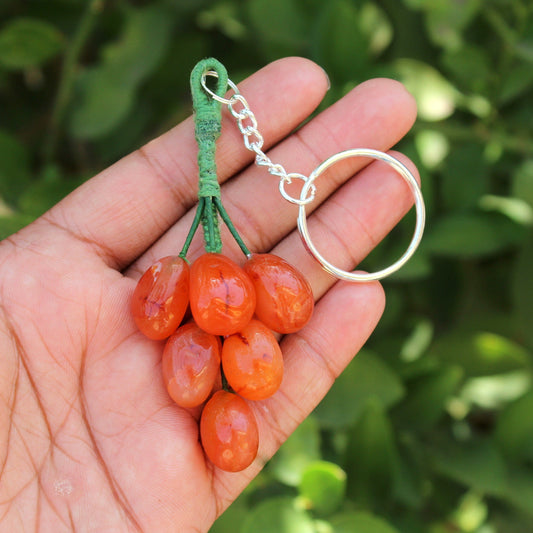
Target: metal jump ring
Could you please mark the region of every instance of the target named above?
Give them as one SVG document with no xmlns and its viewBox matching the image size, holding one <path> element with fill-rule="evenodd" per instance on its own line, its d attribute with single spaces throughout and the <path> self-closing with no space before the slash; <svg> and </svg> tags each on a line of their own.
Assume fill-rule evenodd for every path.
<svg viewBox="0 0 533 533">
<path fill-rule="evenodd" d="M 203 88 L 212 98 L 221 103 L 226 105 L 230 105 L 234 103 L 234 99 L 228 99 L 219 96 L 207 87 L 206 80 L 207 76 L 218 78 L 218 72 L 210 70 L 202 74 L 201 80 L 201 84 Z M 229 87 L 233 90 L 236 95 L 240 94 L 238 89 L 235 83 L 228 79 L 228 83 Z"/>
<path fill-rule="evenodd" d="M 382 161 L 394 168 L 408 184 L 414 196 L 417 219 L 413 237 L 406 251 L 397 261 L 385 269 L 372 273 L 359 273 L 345 271 L 336 267 L 327 261 L 318 251 L 311 240 L 307 225 L 307 218 L 305 205 L 303 201 L 299 207 L 298 222 L 298 229 L 302 239 L 310 252 L 326 271 L 339 279 L 356 282 L 364 282 L 382 279 L 397 271 L 409 260 L 416 250 L 421 240 L 425 223 L 425 208 L 422 194 L 419 185 L 412 173 L 397 159 L 385 153 L 371 149 L 360 148 L 340 152 L 332 156 L 323 162 L 312 172 L 302 188 L 300 196 L 301 201 L 306 199 L 310 188 L 316 179 L 321 174 L 328 168 L 337 162 L 349 157 L 367 157 Z"/>
</svg>

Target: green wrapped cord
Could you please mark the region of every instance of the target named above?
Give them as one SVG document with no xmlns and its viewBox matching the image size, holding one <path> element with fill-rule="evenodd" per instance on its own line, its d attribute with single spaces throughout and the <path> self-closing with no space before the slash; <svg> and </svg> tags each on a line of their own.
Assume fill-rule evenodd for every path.
<svg viewBox="0 0 533 533">
<path fill-rule="evenodd" d="M 193 236 L 200 222 L 203 228 L 206 253 L 220 253 L 222 249 L 222 243 L 218 220 L 219 213 L 244 254 L 248 256 L 251 254 L 236 230 L 222 204 L 220 197 L 220 187 L 218 183 L 215 154 L 216 154 L 216 142 L 221 132 L 221 104 L 206 91 L 202 84 L 203 79 L 207 72 L 216 72 L 216 86 L 212 93 L 223 98 L 228 88 L 228 75 L 224 66 L 214 58 L 209 58 L 201 61 L 195 66 L 191 74 L 190 82 L 193 102 L 195 126 L 195 137 L 198 147 L 199 187 L 198 194 L 199 202 L 196 215 L 180 255 L 185 258 Z"/>
</svg>

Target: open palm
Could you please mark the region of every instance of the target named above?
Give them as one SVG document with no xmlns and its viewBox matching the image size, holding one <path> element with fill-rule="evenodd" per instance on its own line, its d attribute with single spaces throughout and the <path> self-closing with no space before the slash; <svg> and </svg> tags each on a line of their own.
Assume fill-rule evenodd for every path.
<svg viewBox="0 0 533 533">
<path fill-rule="evenodd" d="M 197 413 L 178 408 L 166 394 L 161 375 L 162 342 L 147 340 L 137 331 L 129 313 L 129 301 L 136 281 L 153 260 L 179 252 L 193 217 L 196 191 L 196 152 L 192 120 L 188 120 L 96 176 L 31 225 L 0 244 L 0 531 L 207 531 L 217 516 L 230 504 L 299 423 L 309 414 L 375 327 L 385 303 L 379 283 L 359 285 L 337 282 L 318 267 L 305 251 L 295 230 L 296 208 L 280 198 L 276 181 L 263 170 L 250 165 L 253 159 L 228 113 L 224 113 L 222 135 L 218 143 L 217 158 L 223 201 L 244 240 L 254 252 L 273 251 L 298 267 L 311 283 L 318 304 L 311 322 L 301 331 L 281 340 L 286 370 L 281 388 L 270 400 L 253 403 L 260 434 L 259 456 L 250 468 L 237 474 L 222 472 L 206 461 L 198 440 Z M 322 70 L 307 60 L 292 58 L 274 62 L 241 84 L 241 90 L 254 110 L 267 145 L 271 159 L 289 170 L 308 174 L 318 163 L 337 151 L 359 146 L 387 150 L 405 134 L 415 118 L 415 104 L 400 84 L 389 80 L 374 80 L 361 85 L 295 133 L 285 138 L 318 105 L 328 85 Z M 385 165 L 356 159 L 346 161 L 320 183 L 308 225 L 319 250 L 340 268 L 353 268 L 390 229 L 412 204 L 407 186 Z M 242 262 L 242 255 L 224 235 L 224 253 Z M 195 239 L 188 254 L 190 260 L 202 253 L 200 238 Z M 348 179 L 361 169 L 356 180 Z"/>
</svg>

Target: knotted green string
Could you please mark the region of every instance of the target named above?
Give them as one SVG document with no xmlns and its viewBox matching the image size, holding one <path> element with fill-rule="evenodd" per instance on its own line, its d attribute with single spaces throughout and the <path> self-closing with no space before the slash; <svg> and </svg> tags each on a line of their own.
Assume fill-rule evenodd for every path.
<svg viewBox="0 0 533 533">
<path fill-rule="evenodd" d="M 198 146 L 199 188 L 198 193 L 199 202 L 194 220 L 180 255 L 184 259 L 197 227 L 201 223 L 203 228 L 206 253 L 221 253 L 222 243 L 218 220 L 219 213 L 245 255 L 250 255 L 250 252 L 238 234 L 220 200 L 220 187 L 218 183 L 215 157 L 216 149 L 216 142 L 221 132 L 221 105 L 202 85 L 202 80 L 205 74 L 211 71 L 216 73 L 216 89 L 210 89 L 218 96 L 223 97 L 227 91 L 228 81 L 228 75 L 224 66 L 214 58 L 209 58 L 201 61 L 194 67 L 190 79 L 195 117 L 195 136 Z M 206 79 L 215 79 L 213 75 Z"/>
</svg>

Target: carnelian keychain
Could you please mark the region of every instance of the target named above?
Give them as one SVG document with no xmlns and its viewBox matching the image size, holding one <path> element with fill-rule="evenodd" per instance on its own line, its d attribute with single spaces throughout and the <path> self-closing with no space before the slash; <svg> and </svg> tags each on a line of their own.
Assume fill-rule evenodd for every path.
<svg viewBox="0 0 533 533">
<path fill-rule="evenodd" d="M 199 187 L 196 213 L 180 254 L 163 258 L 151 266 L 139 280 L 132 299 L 132 314 L 141 332 L 153 340 L 167 339 L 163 352 L 163 377 L 170 397 L 182 408 L 203 406 L 200 421 L 200 439 L 207 457 L 216 466 L 227 471 L 240 471 L 250 465 L 257 455 L 259 436 L 257 422 L 247 401 L 260 401 L 272 396 L 281 385 L 283 374 L 283 355 L 274 333 L 289 334 L 304 328 L 312 316 L 314 301 L 310 285 L 298 270 L 281 258 L 271 254 L 252 254 L 238 233 L 221 201 L 215 161 L 216 141 L 221 132 L 221 104 L 225 104 L 235 118 L 247 149 L 256 154 L 255 164 L 267 167 L 269 173 L 279 178 L 279 190 L 284 199 L 299 206 L 297 225 L 306 247 L 327 271 L 340 279 L 357 282 L 380 279 L 399 269 L 414 253 L 422 237 L 425 215 L 423 199 L 416 179 L 404 165 L 390 155 L 370 149 L 354 149 L 336 154 L 319 165 L 308 177 L 297 173 L 287 173 L 281 165 L 273 163 L 262 150 L 263 140 L 254 115 L 235 84 L 230 81 L 222 64 L 211 58 L 198 63 L 190 75 L 195 115 L 195 135 L 198 146 Z M 312 242 L 307 228 L 306 205 L 314 200 L 316 189 L 315 181 L 325 170 L 338 161 L 355 155 L 378 159 L 392 166 L 408 184 L 414 194 L 417 219 L 414 235 L 408 248 L 398 261 L 389 267 L 373 274 L 347 272 L 339 269 L 323 258 Z M 246 257 L 243 268 L 222 254 L 222 242 L 219 227 L 219 215 Z M 195 233 L 201 224 L 203 229 L 206 252 L 189 265 L 186 256 Z M 303 182 L 299 197 L 292 197 L 285 188 L 295 179 Z M 208 76 L 216 79 L 214 91 L 207 87 Z M 189 306 L 193 319 L 182 324 Z M 229 98 L 224 97 L 229 85 L 234 94 Z"/>
</svg>

